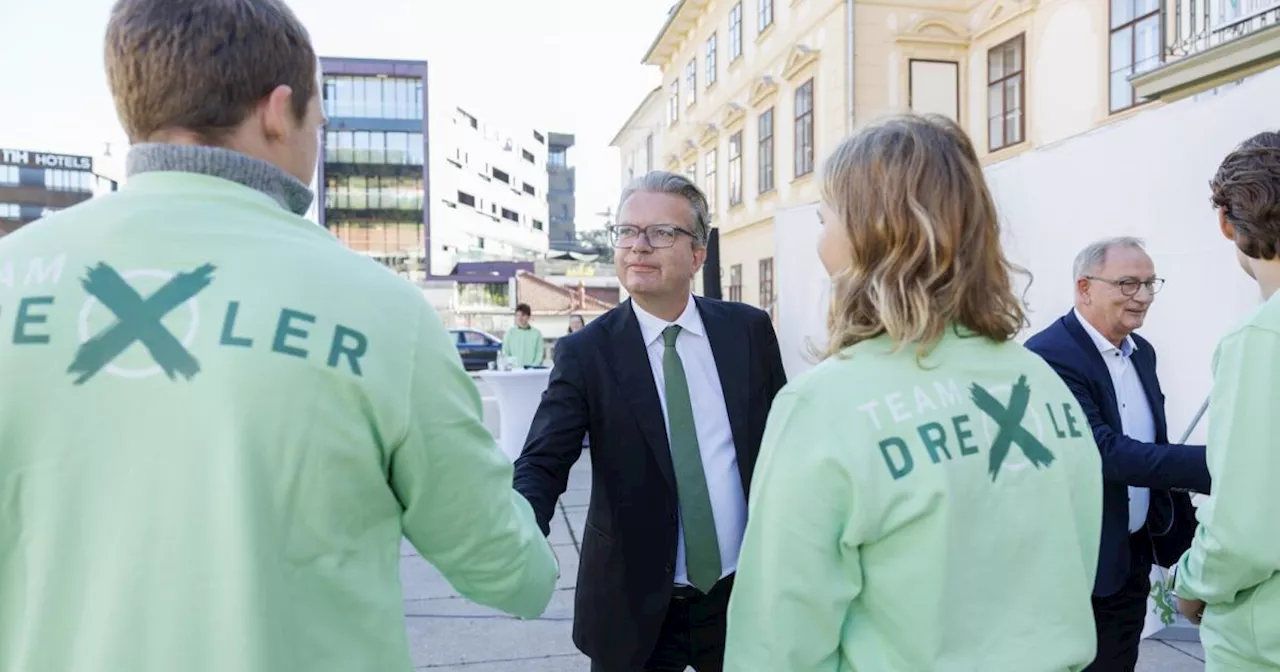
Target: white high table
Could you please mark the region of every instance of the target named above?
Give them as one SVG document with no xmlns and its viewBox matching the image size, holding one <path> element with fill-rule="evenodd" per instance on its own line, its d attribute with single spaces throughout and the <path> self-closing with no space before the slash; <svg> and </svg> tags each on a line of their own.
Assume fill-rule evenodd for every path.
<svg viewBox="0 0 1280 672">
<path fill-rule="evenodd" d="M 543 392 L 548 386 L 550 369 L 516 369 L 509 371 L 487 370 L 478 372 L 478 377 L 485 381 L 492 390 L 499 406 L 500 420 L 499 446 L 513 463 L 520 455 Z"/>
</svg>

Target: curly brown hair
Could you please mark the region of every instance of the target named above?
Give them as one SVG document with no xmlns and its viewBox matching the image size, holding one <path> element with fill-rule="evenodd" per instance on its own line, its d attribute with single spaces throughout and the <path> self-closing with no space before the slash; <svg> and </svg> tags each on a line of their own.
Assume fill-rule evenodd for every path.
<svg viewBox="0 0 1280 672">
<path fill-rule="evenodd" d="M 1235 228 L 1235 241 L 1240 251 L 1251 259 L 1267 261 L 1275 259 L 1280 253 L 1280 132 L 1263 132 L 1246 140 L 1224 159 L 1210 185 L 1212 193 L 1211 202 Z"/>
<path fill-rule="evenodd" d="M 1010 262 L 1002 249 L 998 214 L 970 139 L 956 123 L 940 115 L 906 115 L 890 117 L 871 125 L 841 143 L 823 165 L 822 197 L 837 219 L 826 225 L 843 227 L 850 245 L 851 264 L 835 281 L 829 324 L 828 358 L 861 341 L 887 334 L 898 349 L 915 344 L 918 357 L 925 356 L 949 328 L 963 328 L 994 341 L 1009 341 L 1027 322 L 1024 305 L 1014 291 L 1011 274 L 1031 274 Z"/>
</svg>

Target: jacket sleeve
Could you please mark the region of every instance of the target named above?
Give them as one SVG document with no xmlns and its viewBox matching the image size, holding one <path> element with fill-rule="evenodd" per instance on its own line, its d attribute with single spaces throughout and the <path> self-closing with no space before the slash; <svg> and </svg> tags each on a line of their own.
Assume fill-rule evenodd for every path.
<svg viewBox="0 0 1280 672">
<path fill-rule="evenodd" d="M 1280 435 L 1280 414 L 1275 413 L 1280 394 L 1280 380 L 1274 375 L 1280 365 L 1280 334 L 1251 327 L 1224 339 L 1217 358 L 1208 425 L 1210 469 L 1215 486 L 1213 494 L 1197 510 L 1199 524 L 1192 546 L 1180 561 L 1176 577 L 1176 590 L 1181 596 L 1215 604 L 1233 603 L 1240 592 L 1255 586 L 1272 576 L 1280 565 L 1280 536 L 1274 529 L 1280 517 L 1280 451 L 1276 450 L 1275 436 Z"/>
<path fill-rule="evenodd" d="M 850 463 L 850 451 L 837 450 L 851 441 L 848 423 L 832 423 L 830 417 L 820 417 L 814 403 L 789 390 L 778 395 L 768 417 L 749 505 L 748 520 L 728 615 L 725 669 L 740 672 L 835 672 L 842 668 L 839 651 L 848 608 L 863 590 L 859 548 L 868 533 L 851 521 L 854 511 L 863 510 L 855 476 L 860 470 Z M 834 443 L 829 431 L 837 431 L 841 437 Z"/>
<path fill-rule="evenodd" d="M 1077 400 L 1087 419 L 1101 454 L 1104 480 L 1120 483 L 1130 486 L 1169 490 L 1177 488 L 1206 493 L 1210 492 L 1210 479 L 1207 467 L 1204 446 L 1147 443 L 1135 440 L 1114 429 L 1103 420 L 1101 410 L 1090 388 L 1087 376 L 1062 358 L 1037 351 L 1055 371 L 1068 387 Z"/>
<path fill-rule="evenodd" d="M 765 313 L 761 318 L 759 325 L 760 340 L 767 370 L 769 383 L 768 392 L 769 399 L 773 399 L 777 394 L 787 383 L 787 378 L 776 333 L 771 321 Z"/>
<path fill-rule="evenodd" d="M 554 591 L 559 572 L 555 555 L 539 530 L 529 503 L 511 488 L 512 467 L 482 422 L 481 400 L 437 314 L 424 303 L 410 380 L 408 428 L 405 437 L 392 448 L 389 457 L 389 482 L 403 509 L 402 523 L 405 536 L 460 594 L 472 601 L 524 618 L 535 618 L 545 610 Z"/>
<path fill-rule="evenodd" d="M 581 455 L 583 440 L 588 430 L 589 422 L 582 368 L 574 349 L 577 344 L 573 339 L 561 339 L 556 349 L 554 366 L 530 428 L 524 449 L 515 464 L 514 487 L 531 503 L 538 523 L 544 535 L 549 534 L 556 503 L 566 488 L 571 469 Z"/>
</svg>

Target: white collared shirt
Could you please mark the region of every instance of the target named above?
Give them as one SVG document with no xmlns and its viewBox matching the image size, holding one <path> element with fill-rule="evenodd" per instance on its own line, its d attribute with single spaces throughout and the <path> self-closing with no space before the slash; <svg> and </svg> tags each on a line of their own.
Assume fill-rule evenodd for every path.
<svg viewBox="0 0 1280 672">
<path fill-rule="evenodd" d="M 724 395 L 709 339 L 694 299 L 692 294 L 682 315 L 671 324 L 645 311 L 633 300 L 632 304 L 646 348 L 670 440 L 670 425 L 666 399 L 663 360 L 665 346 L 662 332 L 673 323 L 682 327 L 675 346 L 684 368 L 694 415 L 696 432 L 715 522 L 722 566 L 722 578 L 736 571 L 747 515 L 746 502 Z M 674 580 L 677 585 L 689 585 L 682 517 L 679 523 L 677 555 Z"/>
<path fill-rule="evenodd" d="M 1154 443 L 1156 434 L 1154 416 L 1140 378 L 1131 360 L 1131 355 L 1138 348 L 1131 336 L 1126 337 L 1119 348 L 1109 341 L 1076 310 L 1076 316 L 1095 344 L 1107 365 L 1116 395 L 1122 422 L 1122 433 L 1129 438 L 1146 443 Z M 1129 533 L 1137 532 L 1145 524 L 1149 508 L 1150 493 L 1148 488 L 1129 487 Z"/>
</svg>

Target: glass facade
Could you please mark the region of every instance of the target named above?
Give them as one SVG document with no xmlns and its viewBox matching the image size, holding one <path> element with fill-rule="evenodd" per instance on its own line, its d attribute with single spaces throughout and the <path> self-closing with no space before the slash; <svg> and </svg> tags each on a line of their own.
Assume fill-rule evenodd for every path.
<svg viewBox="0 0 1280 672">
<path fill-rule="evenodd" d="M 424 118 L 422 80 L 416 78 L 355 76 L 325 76 L 324 81 L 324 113 L 331 118 L 363 118 L 420 120 Z"/>
<path fill-rule="evenodd" d="M 325 163 L 372 164 L 422 166 L 424 162 L 424 138 L 422 133 L 371 131 L 331 131 L 326 133 L 325 152 Z"/>
</svg>

